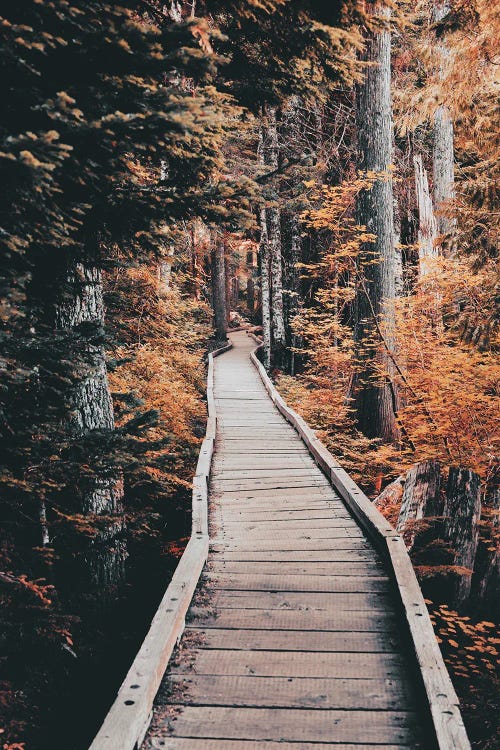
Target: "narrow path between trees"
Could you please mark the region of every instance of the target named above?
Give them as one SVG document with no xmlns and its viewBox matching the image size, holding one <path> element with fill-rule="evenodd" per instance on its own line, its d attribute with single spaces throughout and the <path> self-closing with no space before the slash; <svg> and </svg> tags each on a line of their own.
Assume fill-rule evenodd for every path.
<svg viewBox="0 0 500 750">
<path fill-rule="evenodd" d="M 242 331 L 231 335 L 233 349 L 215 360 L 215 395 L 217 410 L 217 434 L 210 489 L 211 552 L 189 612 L 187 626 L 156 699 L 153 721 L 142 747 L 169 750 L 303 750 L 329 748 L 344 750 L 381 746 L 387 750 L 434 747 L 424 735 L 430 724 L 418 684 L 418 675 L 410 658 L 392 583 L 379 556 L 311 456 L 303 442 L 274 406 L 249 356 L 255 345 Z"/>
</svg>

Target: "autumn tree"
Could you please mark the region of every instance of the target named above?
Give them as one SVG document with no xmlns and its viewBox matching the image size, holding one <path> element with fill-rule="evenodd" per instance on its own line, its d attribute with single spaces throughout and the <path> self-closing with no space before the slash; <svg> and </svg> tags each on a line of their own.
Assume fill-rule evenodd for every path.
<svg viewBox="0 0 500 750">
<path fill-rule="evenodd" d="M 371 188 L 360 191 L 357 206 L 357 220 L 372 237 L 365 242 L 358 260 L 355 336 L 361 362 L 353 386 L 353 390 L 360 429 L 369 437 L 379 437 L 388 442 L 396 441 L 398 433 L 396 418 L 398 398 L 392 376 L 393 370 L 394 340 L 391 305 L 395 297 L 396 281 L 396 259 L 392 178 L 392 144 L 393 132 L 391 94 L 391 33 L 388 27 L 389 12 L 378 5 L 373 7 L 363 58 L 367 65 L 363 82 L 359 85 L 357 95 L 357 116 L 359 167 L 363 172 L 378 175 Z"/>
</svg>

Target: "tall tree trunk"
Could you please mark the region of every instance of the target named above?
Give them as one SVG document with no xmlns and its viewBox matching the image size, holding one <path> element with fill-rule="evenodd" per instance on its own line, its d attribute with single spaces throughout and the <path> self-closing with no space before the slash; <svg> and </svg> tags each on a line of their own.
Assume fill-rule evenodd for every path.
<svg viewBox="0 0 500 750">
<path fill-rule="evenodd" d="M 267 235 L 270 259 L 271 282 L 270 286 L 271 314 L 271 360 L 277 367 L 282 367 L 286 349 L 286 342 L 284 316 L 283 295 L 282 247 L 281 234 L 281 213 L 278 203 L 279 197 L 275 190 L 271 204 L 266 210 Z M 262 149 L 263 163 L 274 170 L 278 169 L 279 163 L 279 154 L 278 133 L 276 111 L 274 107 L 265 107 L 264 112 L 262 131 Z"/>
<path fill-rule="evenodd" d="M 455 221 L 446 214 L 447 205 L 454 198 L 454 127 L 450 111 L 444 101 L 437 109 L 434 116 L 433 131 L 433 170 L 434 192 L 434 205 L 437 216 L 437 232 L 440 237 L 445 237 L 453 232 Z M 435 0 L 432 12 L 432 20 L 435 24 L 440 22 L 447 16 L 451 9 L 448 0 Z M 451 53 L 445 42 L 439 41 L 437 47 L 440 57 L 440 72 L 443 76 L 446 61 Z"/>
<path fill-rule="evenodd" d="M 75 332 L 84 340 L 79 345 L 80 360 L 78 364 L 80 371 L 70 393 L 66 423 L 66 430 L 72 438 L 87 438 L 93 433 L 111 432 L 115 429 L 112 399 L 108 384 L 104 345 L 96 342 L 82 328 L 90 324 L 99 329 L 103 328 L 105 311 L 103 297 L 102 272 L 97 266 L 81 262 L 74 265 L 69 272 L 65 287 L 55 307 L 55 328 L 61 331 Z M 84 575 L 99 594 L 104 598 L 108 589 L 121 583 L 124 576 L 125 546 L 123 539 L 124 524 L 123 509 L 123 479 L 121 473 L 115 469 L 90 466 L 91 471 L 82 474 L 75 489 L 81 513 L 108 517 L 106 522 L 84 554 L 84 561 L 76 561 L 80 572 L 86 567 Z"/>
<path fill-rule="evenodd" d="M 290 230 L 290 253 L 287 277 L 288 307 L 288 322 L 290 347 L 289 362 L 289 374 L 294 375 L 296 371 L 296 356 L 294 349 L 300 346 L 300 337 L 292 328 L 293 321 L 299 311 L 300 302 L 299 273 L 297 266 L 302 261 L 302 240 L 299 221 L 296 214 L 292 213 L 289 218 Z"/>
<path fill-rule="evenodd" d="M 276 207 L 269 207 L 267 213 L 269 250 L 271 259 L 271 298 L 272 320 L 272 361 L 275 366 L 282 368 L 284 364 L 284 360 L 286 353 L 286 341 L 284 317 L 283 290 L 282 251 L 280 219 L 280 209 Z"/>
<path fill-rule="evenodd" d="M 434 214 L 434 210 L 430 193 L 428 179 L 421 154 L 415 154 L 414 159 L 416 196 L 419 219 L 418 236 L 419 272 L 421 278 L 427 275 L 432 269 L 432 260 L 438 257 L 438 253 L 436 241 L 438 231 L 436 218 Z"/>
<path fill-rule="evenodd" d="M 390 170 L 392 162 L 392 138 L 393 132 L 391 94 L 391 37 L 389 29 L 368 36 L 363 57 L 371 66 L 366 69 L 364 81 L 358 88 L 357 112 L 359 167 L 362 171 L 385 173 L 374 182 L 373 188 L 360 192 L 357 203 L 357 220 L 375 237 L 374 242 L 364 244 L 360 259 L 355 336 L 360 357 L 360 368 L 352 384 L 359 427 L 366 436 L 392 442 L 399 438 L 396 420 L 397 394 L 392 380 L 393 366 L 391 355 L 394 349 L 394 323 L 391 304 L 395 296 L 395 240 L 393 191 Z M 374 5 L 372 12 L 389 19 L 389 10 Z M 378 346 L 379 333 L 383 334 L 383 344 Z"/>
<path fill-rule="evenodd" d="M 262 315 L 263 345 L 264 365 L 269 370 L 271 363 L 271 317 L 270 294 L 270 279 L 269 246 L 267 228 L 266 208 L 262 208 L 260 214 L 260 225 L 261 229 L 260 236 L 259 252 L 261 269 L 261 301 Z"/>
<path fill-rule="evenodd" d="M 227 337 L 226 332 L 227 314 L 226 316 L 226 286 L 225 263 L 225 251 L 223 237 L 217 236 L 215 242 L 215 246 L 212 252 L 212 295 L 214 318 L 214 322 L 216 337 L 217 341 L 225 341 Z"/>
</svg>

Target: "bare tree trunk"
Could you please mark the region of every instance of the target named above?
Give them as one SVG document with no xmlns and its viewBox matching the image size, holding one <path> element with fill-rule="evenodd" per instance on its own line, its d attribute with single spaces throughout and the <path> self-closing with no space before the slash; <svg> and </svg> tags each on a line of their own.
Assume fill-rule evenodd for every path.
<svg viewBox="0 0 500 750">
<path fill-rule="evenodd" d="M 432 268 L 432 260 L 438 258 L 438 249 L 436 243 L 438 229 L 430 192 L 427 174 L 423 162 L 421 154 L 415 154 L 414 159 L 416 196 L 419 219 L 418 237 L 419 271 L 420 277 L 426 276 Z"/>
<path fill-rule="evenodd" d="M 275 207 L 267 208 L 269 247 L 271 262 L 271 298 L 272 320 L 272 360 L 276 367 L 283 367 L 286 348 L 286 340 L 284 318 L 283 289 L 282 254 L 280 219 L 280 209 Z"/>
<path fill-rule="evenodd" d="M 225 252 L 224 243 L 222 237 L 217 236 L 215 242 L 215 246 L 212 252 L 212 294 L 216 339 L 220 341 L 226 340 L 226 322 L 227 318 L 226 313 L 226 288 L 225 265 Z"/>
<path fill-rule="evenodd" d="M 480 478 L 475 472 L 463 468 L 451 467 L 449 473 L 444 511 L 444 530 L 445 538 L 450 544 L 455 552 L 453 564 L 467 570 L 458 575 L 454 593 L 454 602 L 456 606 L 461 606 L 468 600 L 471 588 L 471 581 L 478 542 L 479 529 L 478 524 L 481 512 L 480 485 Z"/>
<path fill-rule="evenodd" d="M 448 203 L 454 198 L 454 128 L 451 114 L 446 103 L 442 103 L 435 112 L 433 128 L 433 170 L 434 192 L 434 205 L 437 216 L 437 234 L 442 238 L 452 233 L 455 223 L 453 219 L 446 215 Z M 447 16 L 451 8 L 448 0 L 434 0 L 434 5 L 432 13 L 432 23 L 439 23 Z M 445 42 L 438 41 L 437 48 L 441 58 L 440 67 L 442 75 L 450 51 Z"/>
<path fill-rule="evenodd" d="M 271 363 L 271 323 L 270 290 L 269 245 L 268 239 L 267 226 L 266 209 L 262 207 L 260 216 L 261 232 L 259 250 L 261 265 L 261 297 L 262 317 L 264 366 L 269 370 Z"/>
<path fill-rule="evenodd" d="M 288 274 L 287 289 L 289 297 L 288 312 L 288 324 L 290 328 L 299 311 L 300 304 L 299 273 L 297 266 L 302 261 L 302 240 L 299 220 L 294 212 L 290 217 L 290 256 Z M 300 338 L 296 332 L 292 329 L 289 336 L 290 342 L 289 371 L 291 375 L 294 375 L 296 370 L 296 355 L 294 349 L 300 346 Z"/>
<path fill-rule="evenodd" d="M 417 464 L 408 472 L 405 483 L 401 503 L 401 507 L 397 524 L 397 530 L 402 532 L 408 549 L 413 547 L 417 533 L 415 523 L 426 517 L 440 516 L 442 512 L 442 505 L 440 497 L 441 469 L 439 462 L 434 460 L 429 460 Z"/>
<path fill-rule="evenodd" d="M 394 348 L 394 322 L 391 304 L 395 296 L 395 240 L 393 192 L 391 175 L 393 129 L 391 95 L 391 36 L 388 29 L 367 37 L 363 58 L 371 65 L 366 69 L 364 82 L 358 87 L 357 112 L 359 167 L 362 171 L 384 173 L 375 182 L 372 188 L 361 192 L 357 202 L 357 221 L 376 237 L 373 242 L 365 244 L 361 252 L 357 298 L 357 316 L 355 337 L 360 358 L 360 368 L 352 384 L 359 427 L 366 436 L 392 442 L 399 438 L 396 420 L 397 394 L 392 380 L 393 364 L 386 350 L 392 353 Z M 376 323 L 385 343 L 375 352 Z M 390 11 L 375 5 L 373 12 L 388 19 Z"/>
<path fill-rule="evenodd" d="M 282 367 L 286 349 L 286 342 L 284 316 L 283 295 L 282 248 L 281 235 L 281 212 L 278 203 L 279 195 L 273 194 L 273 204 L 266 208 L 267 233 L 271 270 L 271 352 L 271 360 L 277 367 Z M 264 164 L 276 170 L 279 165 L 279 152 L 276 110 L 271 107 L 265 107 L 262 130 L 262 154 Z"/>
<path fill-rule="evenodd" d="M 124 576 L 125 546 L 123 539 L 124 524 L 123 509 L 123 479 L 121 473 L 113 468 L 97 468 L 90 466 L 91 471 L 82 476 L 76 489 L 80 513 L 106 516 L 108 520 L 85 553 L 85 568 L 91 583 L 104 598 L 107 587 L 120 584 Z M 91 434 L 115 430 L 113 404 L 108 384 L 104 345 L 100 343 L 94 343 L 90 336 L 85 343 L 79 345 L 81 375 L 71 390 L 67 415 L 67 429 L 72 438 L 85 438 Z M 95 265 L 80 262 L 70 270 L 62 298 L 55 305 L 55 328 L 64 331 L 74 331 L 87 324 L 103 328 L 105 311 L 103 297 L 102 273 Z"/>
</svg>

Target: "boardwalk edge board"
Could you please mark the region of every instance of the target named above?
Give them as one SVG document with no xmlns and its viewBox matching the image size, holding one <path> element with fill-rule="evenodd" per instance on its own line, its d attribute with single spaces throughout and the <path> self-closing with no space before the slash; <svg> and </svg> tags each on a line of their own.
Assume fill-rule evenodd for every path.
<svg viewBox="0 0 500 750">
<path fill-rule="evenodd" d="M 208 523 L 208 485 L 216 428 L 216 410 L 213 389 L 214 366 L 213 359 L 232 348 L 232 343 L 228 344 L 208 354 L 207 393 L 207 429 L 201 447 L 193 483 L 192 500 L 192 527 L 190 539 L 155 614 L 148 632 L 133 662 L 101 727 L 91 745 L 89 750 L 135 750 L 140 747 L 150 723 L 153 703 L 174 648 L 184 630 L 186 613 L 189 607 L 208 555 L 209 546 Z"/>
<path fill-rule="evenodd" d="M 403 540 L 342 467 L 337 460 L 320 441 L 304 419 L 288 406 L 276 389 L 256 353 L 262 346 L 262 340 L 252 333 L 247 333 L 258 345 L 250 356 L 270 397 L 282 415 L 295 429 L 322 471 L 382 554 L 396 585 L 397 591 L 406 620 L 416 660 L 422 679 L 439 750 L 470 750 L 471 746 L 463 722 L 457 696 L 441 654 L 427 608 L 411 562 Z"/>
</svg>

